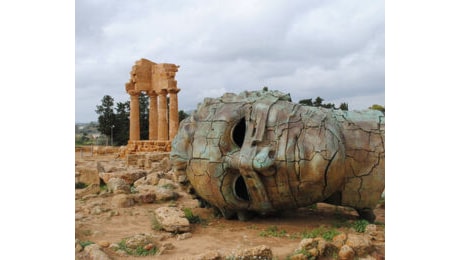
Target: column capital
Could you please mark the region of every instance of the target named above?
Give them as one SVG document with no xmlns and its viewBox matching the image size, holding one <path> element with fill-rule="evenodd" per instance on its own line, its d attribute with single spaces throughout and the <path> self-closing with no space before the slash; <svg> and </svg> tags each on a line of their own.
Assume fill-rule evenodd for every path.
<svg viewBox="0 0 460 260">
<path fill-rule="evenodd" d="M 158 93 L 154 90 L 149 90 L 148 92 L 147 90 L 147 95 L 150 97 L 154 97 L 158 96 Z"/>
<path fill-rule="evenodd" d="M 164 96 L 167 95 L 168 92 L 167 89 L 160 89 L 162 90 L 158 91 L 158 95 L 159 94 L 163 96 L 164 94 Z"/>
<path fill-rule="evenodd" d="M 167 89 L 168 93 L 173 94 L 178 94 L 176 93 L 180 92 L 181 89 L 179 88 L 169 88 Z"/>
<path fill-rule="evenodd" d="M 141 92 L 139 91 L 133 90 L 129 90 L 127 91 L 130 96 L 139 96 Z"/>
</svg>

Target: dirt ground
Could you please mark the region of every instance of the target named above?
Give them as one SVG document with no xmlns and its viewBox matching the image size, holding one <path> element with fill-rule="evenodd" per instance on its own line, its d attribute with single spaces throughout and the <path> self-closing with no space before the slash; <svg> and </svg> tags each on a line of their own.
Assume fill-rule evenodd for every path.
<svg viewBox="0 0 460 260">
<path fill-rule="evenodd" d="M 209 251 L 217 250 L 225 256 L 236 250 L 262 245 L 270 246 L 275 259 L 286 259 L 293 254 L 299 243 L 302 239 L 301 234 L 322 226 L 327 229 L 335 229 L 341 232 L 347 232 L 351 228 L 348 224 L 358 220 L 357 214 L 353 209 L 320 203 L 315 206 L 283 212 L 275 216 L 257 216 L 248 221 L 227 220 L 214 214 L 214 210 L 210 208 L 199 208 L 197 201 L 185 192 L 179 191 L 180 197 L 175 201 L 147 204 L 137 204 L 128 208 L 111 209 L 112 194 L 99 195 L 84 200 L 80 199 L 75 199 L 75 238 L 81 241 L 89 241 L 100 244 L 118 243 L 124 238 L 141 233 L 170 234 L 166 232 L 154 230 L 152 226 L 152 219 L 154 210 L 160 207 L 174 205 L 180 208 L 191 208 L 194 215 L 199 216 L 203 223 L 191 224 L 193 237 L 181 240 L 177 240 L 177 235 L 173 235 L 162 242 L 169 242 L 174 245 L 174 249 L 165 251 L 163 255 L 122 257 L 116 254 L 107 247 L 102 250 L 113 259 L 188 259 Z M 385 229 L 385 206 L 379 205 L 374 211 L 376 217 L 377 229 L 381 231 Z M 385 242 L 375 245 L 376 253 L 380 259 L 384 259 L 385 253 Z M 99 214 L 89 213 L 87 209 L 90 205 L 98 205 L 105 210 Z M 263 236 L 264 232 L 275 226 L 282 236 Z M 81 156 L 76 154 L 76 159 L 82 160 Z"/>
</svg>

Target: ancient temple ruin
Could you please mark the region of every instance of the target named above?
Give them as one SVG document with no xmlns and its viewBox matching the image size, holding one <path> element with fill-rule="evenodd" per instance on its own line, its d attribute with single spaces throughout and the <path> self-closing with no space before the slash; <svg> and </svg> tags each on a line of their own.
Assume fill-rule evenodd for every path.
<svg viewBox="0 0 460 260">
<path fill-rule="evenodd" d="M 178 70 L 179 66 L 174 64 L 164 63 L 158 64 L 146 59 L 137 60 L 130 73 L 131 77 L 125 87 L 127 92 L 130 96 L 130 133 L 126 153 L 147 152 L 160 151 L 167 152 L 171 150 L 171 142 L 174 138 L 177 132 L 179 124 L 178 109 L 178 97 L 177 95 L 180 90 L 177 86 L 177 82 L 175 79 L 175 74 Z M 141 140 L 140 135 L 140 124 L 139 95 L 143 92 L 149 96 L 149 135 L 148 140 Z"/>
</svg>

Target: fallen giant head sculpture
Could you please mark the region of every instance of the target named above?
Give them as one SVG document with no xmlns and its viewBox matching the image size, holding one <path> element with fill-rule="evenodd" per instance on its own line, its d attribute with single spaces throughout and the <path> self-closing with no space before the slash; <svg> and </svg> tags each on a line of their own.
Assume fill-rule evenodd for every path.
<svg viewBox="0 0 460 260">
<path fill-rule="evenodd" d="M 199 197 L 220 210 L 224 217 L 244 219 L 252 213 L 267 213 L 308 206 L 318 202 L 324 202 L 351 207 L 357 210 L 361 217 L 372 222 L 376 219 L 373 211 L 379 200 L 384 189 L 384 115 L 379 111 L 372 110 L 356 111 L 346 111 L 304 106 L 291 102 L 290 95 L 275 91 L 242 92 L 238 95 L 230 93 L 225 94 L 220 98 L 206 98 L 191 115 L 180 123 L 179 131 L 172 143 L 171 160 L 176 175 L 183 184 L 189 184 Z"/>
</svg>

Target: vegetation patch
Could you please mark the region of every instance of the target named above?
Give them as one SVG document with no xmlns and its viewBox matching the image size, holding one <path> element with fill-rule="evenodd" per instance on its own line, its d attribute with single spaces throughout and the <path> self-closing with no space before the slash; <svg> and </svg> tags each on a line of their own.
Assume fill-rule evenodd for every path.
<svg viewBox="0 0 460 260">
<path fill-rule="evenodd" d="M 89 245 L 94 244 L 94 242 L 90 241 L 80 241 L 79 244 L 84 248 Z"/>
<path fill-rule="evenodd" d="M 162 230 L 163 227 L 162 226 L 158 220 L 157 219 L 154 213 L 152 216 L 151 223 L 152 229 L 158 231 Z"/>
<path fill-rule="evenodd" d="M 340 232 L 334 228 L 330 229 L 327 229 L 323 226 L 318 227 L 320 228 L 316 228 L 308 232 L 306 231 L 302 232 L 302 238 L 312 238 L 321 237 L 327 241 L 332 241 L 333 238 L 339 234 L 340 234 Z"/>
<path fill-rule="evenodd" d="M 197 223 L 204 224 L 206 223 L 206 221 L 202 219 L 198 216 L 193 214 L 192 210 L 189 208 L 184 208 L 183 211 L 185 215 L 189 222 L 193 224 Z"/>
<path fill-rule="evenodd" d="M 145 247 L 139 246 L 134 249 L 127 247 L 125 238 L 118 244 L 119 249 L 125 251 L 127 254 L 135 256 L 142 256 L 155 255 L 158 251 L 159 250 L 155 247 L 151 247 L 153 248 L 147 250 Z"/>
<path fill-rule="evenodd" d="M 361 219 L 356 221 L 352 224 L 352 226 L 357 232 L 363 233 L 364 232 L 366 228 L 369 223 L 367 220 Z"/>
<path fill-rule="evenodd" d="M 287 232 L 284 229 L 280 230 L 279 230 L 277 226 L 271 226 L 267 228 L 259 233 L 260 236 L 265 237 L 283 237 L 287 236 Z"/>
</svg>

